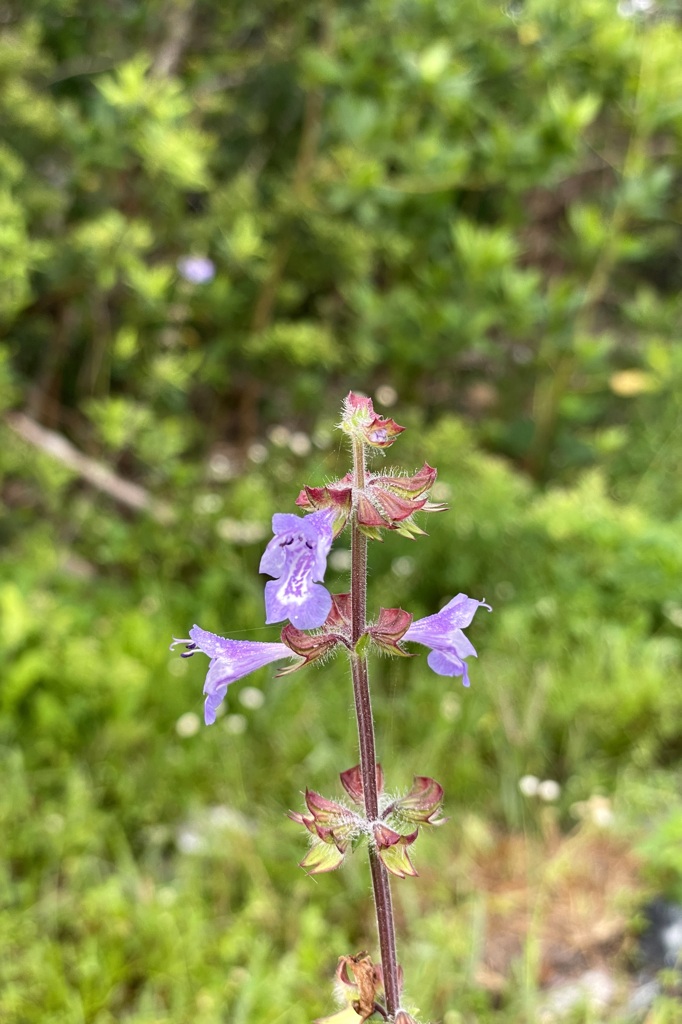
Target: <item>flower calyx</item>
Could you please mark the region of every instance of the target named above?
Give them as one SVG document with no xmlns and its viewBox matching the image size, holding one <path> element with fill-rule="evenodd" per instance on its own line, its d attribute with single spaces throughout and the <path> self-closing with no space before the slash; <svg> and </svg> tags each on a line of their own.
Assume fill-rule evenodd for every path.
<svg viewBox="0 0 682 1024">
<path fill-rule="evenodd" d="M 356 1024 L 363 1024 L 376 1012 L 387 1021 L 388 1017 L 387 1009 L 376 998 L 383 994 L 384 984 L 382 965 L 373 963 L 371 957 L 365 950 L 357 954 L 340 956 L 335 973 L 336 988 L 346 1004 L 344 1009 L 330 1016 L 317 1019 L 313 1024 L 349 1024 L 349 1012 L 351 1008 L 360 1019 Z M 401 991 L 403 980 L 402 968 L 398 965 L 398 978 Z"/>
<path fill-rule="evenodd" d="M 375 821 L 361 820 L 364 827 L 361 831 L 368 831 L 379 855 L 387 869 L 398 877 L 414 876 L 418 874 L 410 859 L 408 849 L 417 839 L 420 827 L 442 825 L 447 819 L 442 814 L 443 788 L 432 778 L 425 776 L 414 776 L 412 788 L 405 796 L 392 799 L 384 795 L 384 778 L 381 766 L 376 765 L 377 794 L 380 806 L 380 817 Z M 364 787 L 360 765 L 356 765 L 340 774 L 341 783 L 355 805 L 364 809 Z M 414 829 L 407 833 L 409 827 Z"/>
<path fill-rule="evenodd" d="M 387 654 L 402 656 L 412 656 L 401 646 L 399 642 L 411 625 L 412 615 L 402 609 L 387 609 L 381 608 L 377 623 L 368 627 L 367 632 L 376 645 Z"/>
<path fill-rule="evenodd" d="M 355 439 L 360 440 L 363 444 L 373 448 L 384 449 L 391 446 L 399 434 L 403 432 L 405 428 L 396 423 L 393 419 L 382 417 L 374 411 L 372 399 L 350 391 L 343 404 L 343 411 L 340 429 Z"/>
<path fill-rule="evenodd" d="M 330 653 L 339 643 L 351 650 L 351 610 L 349 594 L 331 594 L 331 609 L 322 627 L 313 633 L 303 631 L 290 624 L 283 628 L 280 636 L 281 642 L 302 660 L 279 672 L 278 676 L 286 675 Z"/>
<path fill-rule="evenodd" d="M 408 847 L 414 843 L 418 836 L 418 828 L 408 835 L 401 834 L 383 823 L 376 822 L 373 827 L 373 837 L 377 851 L 384 865 L 392 874 L 402 878 L 409 876 L 415 877 L 419 874 L 409 858 Z"/>
<path fill-rule="evenodd" d="M 299 865 L 309 874 L 319 874 L 334 870 L 342 864 L 350 842 L 360 834 L 365 821 L 354 811 L 311 790 L 305 790 L 305 801 L 310 814 L 306 815 L 291 811 L 288 816 L 294 821 L 305 826 L 313 837 L 310 849 Z"/>
<path fill-rule="evenodd" d="M 342 531 L 353 510 L 362 531 L 373 539 L 381 539 L 379 531 L 383 529 L 394 530 L 411 539 L 424 532 L 413 520 L 414 513 L 421 511 L 442 511 L 445 505 L 430 503 L 427 493 L 436 480 L 437 470 L 425 463 L 420 470 L 410 476 L 367 473 L 364 488 L 354 489 L 352 473 L 348 473 L 342 478 L 323 487 L 304 487 L 296 500 L 296 504 L 307 511 L 332 510 L 334 514 L 333 529 L 335 536 Z"/>
<path fill-rule="evenodd" d="M 352 768 L 340 773 L 340 780 L 344 788 L 355 804 L 364 808 L 364 794 L 363 783 L 360 765 L 357 765 Z M 384 787 L 384 780 L 383 771 L 381 765 L 377 763 L 376 771 L 377 794 L 381 797 Z"/>
<path fill-rule="evenodd" d="M 394 801 L 385 811 L 386 817 L 395 817 L 398 821 L 423 826 L 438 826 L 444 824 L 448 819 L 442 816 L 442 805 L 444 794 L 442 786 L 432 778 L 424 776 L 415 776 L 411 790 L 404 796 Z"/>
</svg>

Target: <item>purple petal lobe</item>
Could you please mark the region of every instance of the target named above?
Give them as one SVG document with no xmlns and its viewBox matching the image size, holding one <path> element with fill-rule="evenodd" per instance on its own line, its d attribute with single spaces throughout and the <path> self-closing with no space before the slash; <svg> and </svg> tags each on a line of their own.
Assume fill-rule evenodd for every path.
<svg viewBox="0 0 682 1024">
<path fill-rule="evenodd" d="M 326 620 L 332 607 L 332 597 L 324 586 L 306 581 L 299 591 L 292 589 L 288 579 L 267 582 L 265 588 L 266 624 L 278 623 L 288 618 L 295 627 L 302 630 L 318 629 Z"/>
<path fill-rule="evenodd" d="M 460 630 L 470 624 L 478 607 L 483 606 L 490 610 L 488 605 L 470 598 L 463 594 L 459 594 L 454 598 L 437 613 L 419 620 L 411 625 L 404 637 L 429 646 L 434 646 L 447 634 L 452 635 L 455 630 Z"/>
<path fill-rule="evenodd" d="M 430 668 L 437 674 L 445 676 L 463 676 L 462 682 L 467 688 L 470 684 L 467 664 L 463 661 L 453 652 L 435 650 L 430 652 L 427 659 Z"/>
<path fill-rule="evenodd" d="M 462 631 L 462 627 L 469 626 L 477 609 L 481 606 L 491 610 L 488 605 L 470 598 L 463 594 L 458 594 L 438 613 L 413 622 L 401 639 L 419 643 L 432 649 L 427 660 L 431 669 L 439 675 L 450 676 L 461 676 L 463 685 L 469 686 L 468 668 L 464 659 L 471 656 L 476 656 L 476 650 Z"/>
<path fill-rule="evenodd" d="M 274 577 L 265 587 L 266 620 L 268 624 L 289 619 L 298 629 L 313 629 L 322 625 L 331 609 L 331 597 L 326 589 L 318 583 L 324 579 L 327 556 L 331 547 L 333 514 L 331 510 L 323 509 L 304 518 L 291 514 L 275 514 L 272 521 L 274 536 L 267 546 L 260 563 L 260 571 Z"/>
</svg>

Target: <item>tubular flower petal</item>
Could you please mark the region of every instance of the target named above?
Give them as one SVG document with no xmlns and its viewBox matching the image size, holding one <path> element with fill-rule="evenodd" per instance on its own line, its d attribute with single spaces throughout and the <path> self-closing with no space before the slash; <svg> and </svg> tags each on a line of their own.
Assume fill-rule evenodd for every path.
<svg viewBox="0 0 682 1024">
<path fill-rule="evenodd" d="M 224 699 L 229 685 L 239 679 L 272 662 L 292 657 L 292 651 L 282 643 L 241 641 L 225 638 L 204 630 L 196 625 L 190 630 L 190 640 L 175 640 L 172 647 L 179 643 L 184 643 L 187 649 L 182 656 L 187 657 L 201 650 L 211 659 L 203 690 L 206 696 L 205 705 L 205 723 L 209 725 L 215 722 L 217 709 Z"/>
<path fill-rule="evenodd" d="M 265 585 L 266 622 L 270 624 L 288 619 L 299 629 L 315 629 L 324 623 L 331 608 L 331 594 L 318 582 L 324 579 L 327 556 L 331 547 L 333 514 L 327 510 L 322 510 L 304 518 L 291 514 L 274 514 L 272 522 L 274 536 L 267 546 L 260 563 L 260 572 L 276 577 Z"/>
<path fill-rule="evenodd" d="M 428 657 L 428 663 L 432 670 L 442 676 L 461 676 L 464 686 L 469 687 L 468 667 L 464 659 L 470 656 L 477 656 L 475 648 L 461 630 L 470 624 L 478 608 L 482 606 L 491 611 L 490 606 L 460 593 L 454 598 L 439 612 L 412 623 L 403 636 L 402 640 L 417 642 L 432 649 Z"/>
</svg>

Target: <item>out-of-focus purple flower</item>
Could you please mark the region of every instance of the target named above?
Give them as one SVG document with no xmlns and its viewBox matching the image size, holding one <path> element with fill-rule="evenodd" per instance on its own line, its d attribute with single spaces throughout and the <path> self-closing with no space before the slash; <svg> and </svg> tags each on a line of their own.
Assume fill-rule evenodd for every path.
<svg viewBox="0 0 682 1024">
<path fill-rule="evenodd" d="M 265 585 L 266 622 L 270 624 L 288 619 L 298 629 L 314 629 L 323 625 L 332 607 L 331 594 L 319 583 L 324 579 L 327 556 L 332 544 L 334 512 L 328 508 L 302 518 L 292 514 L 274 514 L 272 522 L 274 536 L 268 545 L 260 562 L 260 572 L 276 577 Z"/>
<path fill-rule="evenodd" d="M 204 284 L 212 280 L 215 275 L 215 264 L 208 257 L 188 255 L 180 257 L 177 262 L 177 268 L 180 275 L 187 281 L 193 284 Z"/>
<path fill-rule="evenodd" d="M 215 722 L 217 709 L 224 699 L 229 685 L 235 681 L 272 662 L 292 657 L 292 651 L 282 643 L 242 641 L 225 638 L 204 630 L 196 625 L 190 631 L 189 639 L 174 640 L 171 649 L 177 644 L 185 644 L 187 650 L 182 653 L 182 657 L 189 657 L 198 651 L 203 651 L 211 659 L 204 686 L 205 702 L 205 723 L 209 725 Z"/>
<path fill-rule="evenodd" d="M 482 606 L 491 611 L 491 607 L 484 602 L 478 601 L 460 593 L 455 597 L 438 613 L 413 622 L 402 637 L 402 641 L 413 641 L 431 648 L 431 652 L 428 657 L 428 663 L 432 670 L 438 674 L 448 676 L 462 676 L 463 685 L 469 687 L 468 667 L 464 659 L 470 656 L 477 656 L 475 648 L 461 630 L 470 624 L 478 608 Z"/>
</svg>

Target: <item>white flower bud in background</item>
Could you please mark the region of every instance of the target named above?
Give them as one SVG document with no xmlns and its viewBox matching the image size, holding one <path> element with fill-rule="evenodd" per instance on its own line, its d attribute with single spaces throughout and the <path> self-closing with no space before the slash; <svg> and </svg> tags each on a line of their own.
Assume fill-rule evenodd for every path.
<svg viewBox="0 0 682 1024">
<path fill-rule="evenodd" d="M 248 723 L 245 717 L 240 714 L 230 714 L 225 716 L 223 727 L 225 731 L 232 735 L 241 735 L 246 731 Z"/>
<path fill-rule="evenodd" d="M 525 775 L 519 779 L 518 786 L 521 793 L 527 797 L 533 797 L 537 795 L 540 781 L 535 775 Z"/>
<path fill-rule="evenodd" d="M 196 735 L 199 731 L 201 724 L 199 716 L 192 712 L 188 712 L 180 716 L 175 725 L 176 733 L 183 738 L 188 738 Z"/>
<path fill-rule="evenodd" d="M 261 689 L 251 686 L 247 686 L 242 689 L 239 694 L 239 700 L 242 706 L 250 710 L 256 710 L 262 707 L 265 701 L 265 695 Z"/>
<path fill-rule="evenodd" d="M 542 800 L 546 802 L 553 802 L 559 799 L 561 791 L 561 787 L 556 781 L 547 779 L 539 783 L 537 787 L 537 796 Z"/>
</svg>

